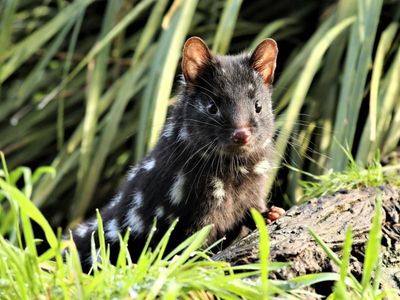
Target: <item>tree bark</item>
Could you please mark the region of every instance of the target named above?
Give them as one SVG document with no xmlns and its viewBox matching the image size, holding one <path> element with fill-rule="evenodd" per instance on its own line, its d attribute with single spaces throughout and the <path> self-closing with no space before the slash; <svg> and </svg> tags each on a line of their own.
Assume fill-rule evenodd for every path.
<svg viewBox="0 0 400 300">
<path fill-rule="evenodd" d="M 379 188 L 365 188 L 349 191 L 342 191 L 330 196 L 313 199 L 302 205 L 294 207 L 287 211 L 286 215 L 282 217 L 268 226 L 270 238 L 270 260 L 280 262 L 291 262 L 290 266 L 271 273 L 270 278 L 288 279 L 300 275 L 319 272 L 339 271 L 311 236 L 308 229 L 312 229 L 340 258 L 345 235 L 347 228 L 351 226 L 353 234 L 353 241 L 350 264 L 350 268 L 355 276 L 361 276 L 365 248 L 372 221 L 377 195 L 382 194 L 382 248 L 381 252 L 382 264 L 382 279 L 388 285 L 395 288 L 400 288 L 400 190 L 392 186 L 386 185 Z M 259 257 L 258 239 L 259 235 L 257 230 L 215 255 L 213 259 L 219 261 L 227 261 L 235 265 L 254 262 L 258 261 Z"/>
</svg>

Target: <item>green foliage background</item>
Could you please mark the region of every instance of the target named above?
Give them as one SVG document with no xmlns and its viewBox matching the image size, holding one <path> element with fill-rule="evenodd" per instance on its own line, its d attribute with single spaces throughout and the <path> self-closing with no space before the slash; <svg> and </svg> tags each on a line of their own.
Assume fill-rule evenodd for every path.
<svg viewBox="0 0 400 300">
<path fill-rule="evenodd" d="M 273 98 L 277 121 L 275 167 L 267 185 L 271 191 L 274 183 L 280 194 L 286 193 L 291 203 L 301 196 L 299 181 L 304 175 L 281 166 L 283 162 L 313 174 L 324 174 L 332 170 L 339 171 L 345 168 L 349 158 L 341 146 L 348 147 L 358 163 L 367 164 L 379 148 L 383 156 L 398 148 L 400 137 L 400 37 L 399 30 L 400 2 L 393 0 L 349 0 L 329 1 L 311 0 L 251 1 L 229 0 L 173 0 L 55 1 L 3 0 L 0 5 L 0 150 L 4 152 L 10 169 L 23 165 L 33 168 L 44 165 L 54 166 L 56 174 L 47 174 L 39 180 L 31 200 L 48 215 L 52 224 L 57 225 L 80 218 L 109 199 L 123 178 L 128 166 L 143 157 L 156 141 L 174 94 L 182 46 L 188 36 L 196 35 L 202 37 L 216 53 L 232 53 L 253 48 L 264 38 L 271 37 L 277 40 L 280 50 Z"/>
</svg>

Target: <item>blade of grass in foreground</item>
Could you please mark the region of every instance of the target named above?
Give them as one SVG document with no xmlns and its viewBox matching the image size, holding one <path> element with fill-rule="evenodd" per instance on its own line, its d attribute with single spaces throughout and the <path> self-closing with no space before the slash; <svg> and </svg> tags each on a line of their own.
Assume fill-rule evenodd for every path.
<svg viewBox="0 0 400 300">
<path fill-rule="evenodd" d="M 259 253 L 261 273 L 261 292 L 263 299 L 268 299 L 270 290 L 269 289 L 268 271 L 269 272 L 268 264 L 270 249 L 269 237 L 264 219 L 262 215 L 256 210 L 252 209 L 251 214 L 254 220 L 259 231 Z"/>
<path fill-rule="evenodd" d="M 334 294 L 336 295 L 337 299 L 350 299 L 350 297 L 346 289 L 346 283 L 345 281 L 347 277 L 348 272 L 348 268 L 350 260 L 352 240 L 352 231 L 350 227 L 347 228 L 345 238 L 342 253 L 343 251 L 342 258 L 340 269 L 340 279 L 335 283 Z"/>
<path fill-rule="evenodd" d="M 16 188 L 10 185 L 0 178 L 0 188 L 10 194 L 10 196 L 17 202 L 20 207 L 20 209 L 24 211 L 27 215 L 40 225 L 44 232 L 47 240 L 51 247 L 57 248 L 58 241 L 50 225 L 34 204 L 25 197 L 25 195 Z"/>
<path fill-rule="evenodd" d="M 374 294 L 377 292 L 369 290 L 372 288 L 371 281 L 374 277 L 374 271 L 376 271 L 378 267 L 380 248 L 381 250 L 381 243 L 382 233 L 381 229 L 382 223 L 382 200 L 381 196 L 378 191 L 377 199 L 375 203 L 374 218 L 373 216 L 372 226 L 369 233 L 366 246 L 364 263 L 363 264 L 363 270 L 361 283 L 362 287 L 362 297 L 366 296 L 368 292 L 369 293 Z"/>
</svg>

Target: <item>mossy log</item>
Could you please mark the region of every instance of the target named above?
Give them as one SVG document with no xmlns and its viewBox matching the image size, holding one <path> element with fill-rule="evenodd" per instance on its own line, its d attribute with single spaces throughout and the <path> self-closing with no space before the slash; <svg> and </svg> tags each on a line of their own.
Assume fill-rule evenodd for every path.
<svg viewBox="0 0 400 300">
<path fill-rule="evenodd" d="M 355 276 L 361 276 L 365 247 L 372 221 L 377 195 L 381 193 L 382 201 L 382 249 L 381 253 L 382 263 L 382 278 L 388 286 L 400 289 L 400 190 L 392 186 L 386 185 L 379 188 L 365 188 L 348 191 L 341 191 L 329 196 L 313 199 L 304 204 L 294 207 L 287 211 L 286 215 L 271 224 L 267 225 L 270 237 L 270 260 L 280 262 L 291 262 L 290 266 L 269 274 L 273 278 L 287 279 L 299 275 L 320 272 L 338 271 L 337 267 L 331 261 L 309 233 L 311 228 L 340 258 L 346 230 L 350 225 L 353 233 L 353 241 L 350 268 Z M 258 239 L 259 235 L 257 230 L 231 245 L 222 251 L 214 255 L 213 259 L 219 261 L 227 261 L 234 265 L 255 262 L 259 259 Z"/>
</svg>

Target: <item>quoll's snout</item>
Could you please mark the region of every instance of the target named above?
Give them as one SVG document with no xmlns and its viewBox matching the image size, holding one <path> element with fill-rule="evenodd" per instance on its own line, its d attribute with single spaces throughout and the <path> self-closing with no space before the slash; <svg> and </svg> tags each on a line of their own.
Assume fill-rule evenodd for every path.
<svg viewBox="0 0 400 300">
<path fill-rule="evenodd" d="M 232 135 L 232 140 L 235 144 L 240 145 L 245 145 L 249 143 L 251 137 L 251 133 L 249 128 L 238 128 L 240 129 L 235 129 Z"/>
</svg>

